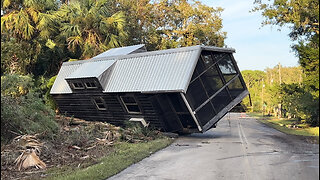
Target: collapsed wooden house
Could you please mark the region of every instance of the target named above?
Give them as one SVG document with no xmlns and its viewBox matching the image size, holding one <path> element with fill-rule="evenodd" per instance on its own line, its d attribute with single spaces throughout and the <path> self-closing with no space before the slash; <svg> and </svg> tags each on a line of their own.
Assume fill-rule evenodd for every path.
<svg viewBox="0 0 320 180">
<path fill-rule="evenodd" d="M 204 132 L 213 127 L 229 111 L 240 102 L 249 93 L 238 68 L 233 56 L 235 49 L 204 46 L 196 46 L 147 52 L 144 45 L 137 45 L 112 49 L 90 59 L 63 63 L 50 92 L 56 102 L 61 113 L 90 121 L 104 121 L 116 125 L 123 125 L 124 121 L 140 121 L 143 125 L 171 132 L 195 131 Z"/>
</svg>

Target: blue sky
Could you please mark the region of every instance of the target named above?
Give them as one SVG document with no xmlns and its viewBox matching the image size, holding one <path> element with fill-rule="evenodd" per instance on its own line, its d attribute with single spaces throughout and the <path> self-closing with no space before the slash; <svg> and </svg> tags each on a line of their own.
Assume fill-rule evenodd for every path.
<svg viewBox="0 0 320 180">
<path fill-rule="evenodd" d="M 286 28 L 279 31 L 277 26 L 267 26 L 261 27 L 261 23 L 263 19 L 260 12 L 252 13 L 248 12 L 254 7 L 253 0 L 199 0 L 210 7 L 221 7 L 225 9 L 222 14 L 223 24 L 223 31 L 227 32 L 227 38 L 224 44 L 237 50 L 234 56 L 239 66 L 240 70 L 264 70 L 268 67 L 271 68 L 275 66 L 280 62 L 284 66 L 290 67 L 298 65 L 298 59 L 292 51 L 290 47 L 293 43 L 288 36 L 289 30 Z"/>
</svg>

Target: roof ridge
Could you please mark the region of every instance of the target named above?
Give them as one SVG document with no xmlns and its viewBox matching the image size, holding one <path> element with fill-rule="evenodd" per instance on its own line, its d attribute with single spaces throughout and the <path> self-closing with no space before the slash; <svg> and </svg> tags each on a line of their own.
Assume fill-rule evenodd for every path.
<svg viewBox="0 0 320 180">
<path fill-rule="evenodd" d="M 150 51 L 140 53 L 124 55 L 112 56 L 109 57 L 93 58 L 85 60 L 81 60 L 68 62 L 64 62 L 63 65 L 72 65 L 85 63 L 92 62 L 104 61 L 111 60 L 122 60 L 130 58 L 147 56 L 152 55 L 173 54 L 172 53 L 186 52 L 195 50 L 199 50 L 201 49 L 201 45 L 197 45 L 195 46 L 183 47 L 179 48 L 175 48 L 162 50 Z"/>
</svg>

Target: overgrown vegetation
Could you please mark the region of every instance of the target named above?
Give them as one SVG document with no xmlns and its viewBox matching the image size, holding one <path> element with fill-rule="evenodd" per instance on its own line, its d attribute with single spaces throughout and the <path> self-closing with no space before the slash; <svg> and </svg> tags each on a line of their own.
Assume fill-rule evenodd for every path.
<svg viewBox="0 0 320 180">
<path fill-rule="evenodd" d="M 215 8 L 209 7 L 197 1 L 192 2 L 175 0 L 171 1 L 163 0 L 156 1 L 142 0 L 122 1 L 124 0 L 87 0 L 67 1 L 45 0 L 38 1 L 30 0 L 15 1 L 13 0 L 5 0 L 1 2 L 1 46 L 1 74 L 16 73 L 25 75 L 32 74 L 37 77 L 40 76 L 51 77 L 57 74 L 62 62 L 66 62 L 70 59 L 88 59 L 111 48 L 129 45 L 146 44 L 148 50 L 156 50 L 195 45 L 199 44 L 219 46 L 220 47 L 224 46 L 224 41 L 226 33 L 222 31 L 222 20 L 220 16 L 223 8 Z"/>
<path fill-rule="evenodd" d="M 35 87 L 33 79 L 29 76 L 15 75 L 8 75 L 6 76 L 1 76 L 1 142 L 6 143 L 14 137 L 18 135 L 42 133 L 48 138 L 52 138 L 57 131 L 58 127 L 54 119 L 55 115 L 54 111 L 52 109 L 45 105 L 44 101 L 40 98 L 36 88 Z"/>
<path fill-rule="evenodd" d="M 165 147 L 173 142 L 173 140 L 163 136 L 161 132 L 141 127 L 139 124 L 131 124 L 125 128 L 117 127 L 107 123 L 86 121 L 80 119 L 61 116 L 57 116 L 56 119 L 59 129 L 56 133 L 53 139 L 49 139 L 41 134 L 36 135 L 31 137 L 37 137 L 36 141 L 32 140 L 28 146 L 37 142 L 37 149 L 39 158 L 45 163 L 47 168 L 38 170 L 31 167 L 17 171 L 17 166 L 14 162 L 17 157 L 21 154 L 21 150 L 25 148 L 26 140 L 20 141 L 14 140 L 5 145 L 3 144 L 1 148 L 1 179 L 8 179 L 22 178 L 29 179 L 41 179 L 45 178 L 54 179 L 86 179 L 90 176 L 90 179 L 104 179 L 120 171 L 133 163 L 137 162 L 160 149 Z"/>
</svg>

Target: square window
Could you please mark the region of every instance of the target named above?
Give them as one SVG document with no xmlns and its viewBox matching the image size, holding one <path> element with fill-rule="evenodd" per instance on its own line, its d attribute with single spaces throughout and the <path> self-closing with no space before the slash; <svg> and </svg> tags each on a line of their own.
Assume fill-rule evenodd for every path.
<svg viewBox="0 0 320 180">
<path fill-rule="evenodd" d="M 228 55 L 226 56 L 218 62 L 218 64 L 220 68 L 222 73 L 225 74 L 232 74 L 236 73 L 236 71 L 233 63 L 232 62 L 230 55 Z"/>
<path fill-rule="evenodd" d="M 85 82 L 85 85 L 87 89 L 94 89 L 98 88 L 95 82 Z"/>
<path fill-rule="evenodd" d="M 126 109 L 127 112 L 133 114 L 141 114 L 141 110 L 137 102 L 133 96 L 120 96 L 120 100 L 121 98 L 122 103 Z"/>
<path fill-rule="evenodd" d="M 207 51 L 203 51 L 202 54 L 201 58 L 202 57 L 203 64 L 205 68 L 206 69 L 207 69 L 213 65 L 214 63 L 214 61 L 212 57 L 211 52 Z"/>
<path fill-rule="evenodd" d="M 84 89 L 85 88 L 83 84 L 84 83 L 78 82 L 74 82 L 72 83 L 73 89 Z"/>
<path fill-rule="evenodd" d="M 94 103 L 96 106 L 98 110 L 106 110 L 107 109 L 106 106 L 104 99 L 101 97 L 96 97 L 98 98 L 93 98 Z"/>
</svg>

